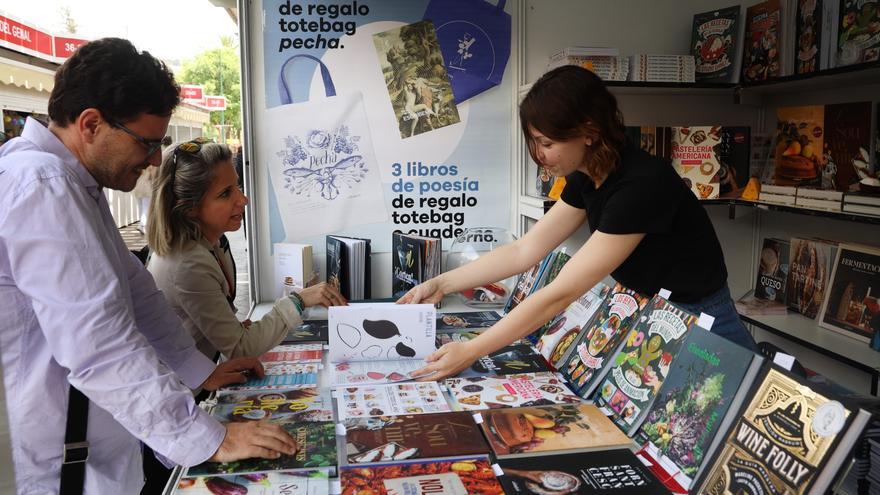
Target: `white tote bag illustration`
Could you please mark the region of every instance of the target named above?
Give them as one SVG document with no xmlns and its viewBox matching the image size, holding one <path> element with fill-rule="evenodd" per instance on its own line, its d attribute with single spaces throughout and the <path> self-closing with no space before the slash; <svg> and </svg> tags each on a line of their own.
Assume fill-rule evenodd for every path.
<svg viewBox="0 0 880 495">
<path fill-rule="evenodd" d="M 278 204 L 287 239 L 294 240 L 339 231 L 352 226 L 386 221 L 388 218 L 378 166 L 373 149 L 361 93 L 337 95 L 329 70 L 321 60 L 310 55 L 301 54 L 293 56 L 283 64 L 279 76 L 279 89 L 282 105 L 266 111 L 266 137 L 269 173 Z M 314 97 L 307 102 L 293 103 L 284 77 L 285 69 L 294 60 L 299 58 L 311 59 L 319 63 L 326 98 Z"/>
</svg>

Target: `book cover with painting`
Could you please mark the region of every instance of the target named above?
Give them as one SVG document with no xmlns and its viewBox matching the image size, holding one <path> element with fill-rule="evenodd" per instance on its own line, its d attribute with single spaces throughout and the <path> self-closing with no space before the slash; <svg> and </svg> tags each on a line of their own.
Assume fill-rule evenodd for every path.
<svg viewBox="0 0 880 495">
<path fill-rule="evenodd" d="M 745 16 L 745 34 L 743 42 L 742 81 L 746 83 L 765 80 L 781 76 L 780 58 L 779 54 L 781 37 L 781 9 L 780 0 L 767 0 L 748 7 Z"/>
<path fill-rule="evenodd" d="M 537 285 L 543 275 L 544 271 L 551 262 L 556 252 L 552 252 L 524 273 L 520 274 L 517 280 L 515 287 L 506 303 L 503 312 L 506 314 L 510 312 L 533 292 L 537 289 Z"/>
<path fill-rule="evenodd" d="M 815 72 L 820 69 L 820 59 L 824 44 L 828 43 L 827 34 L 822 32 L 823 21 L 823 2 L 839 0 L 797 0 L 797 6 L 795 24 L 795 74 L 806 74 Z"/>
<path fill-rule="evenodd" d="M 488 459 L 484 457 L 470 458 L 461 458 L 431 461 L 406 461 L 366 466 L 340 466 L 340 479 L 343 494 L 410 495 L 442 494 L 447 495 L 504 495 L 504 491 L 497 479 Z"/>
<path fill-rule="evenodd" d="M 623 345 L 610 366 L 610 370 L 599 386 L 595 399 L 596 404 L 606 408 L 612 413 L 614 422 L 630 435 L 635 433 L 660 387 L 669 373 L 673 359 L 679 352 L 689 330 L 697 324 L 698 317 L 659 296 L 654 296 L 642 312 L 634 328 L 629 332 Z"/>
<path fill-rule="evenodd" d="M 291 455 L 283 454 L 277 459 L 252 458 L 223 463 L 207 461 L 198 465 L 189 467 L 185 475 L 189 477 L 222 474 L 233 474 L 256 473 L 275 471 L 287 471 L 322 468 L 335 468 L 337 461 L 335 422 L 304 422 L 302 423 L 281 423 L 280 425 L 297 441 L 298 449 L 296 453 Z"/>
<path fill-rule="evenodd" d="M 785 303 L 785 288 L 789 270 L 790 245 L 788 240 L 765 237 L 759 259 L 759 267 L 755 285 L 754 298 Z"/>
<path fill-rule="evenodd" d="M 325 470 L 291 472 L 279 471 L 227 476 L 210 476 L 186 477 L 179 480 L 173 493 L 181 495 L 215 495 L 219 494 L 250 495 L 328 495 L 330 491 L 328 475 Z"/>
<path fill-rule="evenodd" d="M 615 447 L 631 447 L 632 441 L 622 432 L 593 404 L 579 404 L 577 405 L 558 405 L 539 407 L 508 408 L 483 411 L 479 413 L 483 421 L 480 426 L 489 442 L 490 446 L 497 457 L 521 457 L 530 455 L 569 451 L 580 451 L 604 449 Z"/>
<path fill-rule="evenodd" d="M 825 140 L 825 107 L 821 105 L 782 107 L 777 109 L 776 145 L 774 150 L 775 162 L 772 173 L 764 181 L 779 186 L 798 186 L 819 187 L 824 160 L 823 155 Z"/>
<path fill-rule="evenodd" d="M 797 238 L 793 237 L 790 241 L 789 268 L 788 278 L 786 282 L 786 303 L 788 308 L 810 318 L 816 318 L 822 306 L 828 285 L 832 263 L 838 246 L 830 241 L 814 239 Z"/>
<path fill-rule="evenodd" d="M 562 379 L 554 373 L 547 372 L 517 374 L 495 377 L 488 376 L 470 377 L 458 377 L 446 379 L 444 383 L 457 406 L 464 410 L 474 410 L 547 405 L 583 402 L 580 398 L 569 390 Z"/>
<path fill-rule="evenodd" d="M 401 138 L 405 139 L 458 123 L 460 119 L 436 34 L 435 27 L 431 21 L 426 20 L 384 31 L 373 35 L 373 41 Z"/>
<path fill-rule="evenodd" d="M 859 180 L 870 175 L 869 164 L 869 154 L 871 143 L 871 119 L 872 105 L 870 101 L 826 105 L 824 111 L 824 151 L 821 188 L 842 191 L 851 191 L 858 188 Z M 880 29 L 880 21 L 877 28 Z"/>
<path fill-rule="evenodd" d="M 275 422 L 329 421 L 333 420 L 332 402 L 327 391 L 321 391 L 316 387 L 285 391 L 255 391 L 228 393 L 217 396 L 217 404 L 210 413 L 221 422 L 243 422 L 269 420 Z"/>
<path fill-rule="evenodd" d="M 509 345 L 479 359 L 459 374 L 460 377 L 507 375 L 511 374 L 550 371 L 546 361 L 541 355 L 536 353 L 530 345 Z"/>
<path fill-rule="evenodd" d="M 327 320 L 307 320 L 298 326 L 289 330 L 287 336 L 283 339 L 282 344 L 290 344 L 304 342 L 328 342 L 328 324 Z"/>
<path fill-rule="evenodd" d="M 700 328 L 693 328 L 687 334 L 681 349 L 635 437 L 636 442 L 644 446 L 652 458 L 659 461 L 660 466 L 675 466 L 664 478 L 672 478 L 685 489 L 689 489 L 703 462 L 711 453 L 716 437 L 726 430 L 733 418 L 727 416 L 731 404 L 738 403 L 749 390 L 752 382 L 759 371 L 763 359 L 751 351 Z"/>
<path fill-rule="evenodd" d="M 451 410 L 437 382 L 412 382 L 404 383 L 337 387 L 336 395 L 339 419 L 372 417 L 447 412 Z"/>
<path fill-rule="evenodd" d="M 440 414 L 405 415 L 347 419 L 343 423 L 345 430 L 345 454 L 348 464 L 358 464 L 471 455 L 488 455 L 489 449 L 471 413 L 464 412 L 449 412 Z"/>
<path fill-rule="evenodd" d="M 829 292 L 824 303 L 819 320 L 821 326 L 865 342 L 870 342 L 875 333 L 880 332 L 880 248 L 849 244 L 844 244 L 839 247 L 833 267 Z"/>
<path fill-rule="evenodd" d="M 761 493 L 812 494 L 826 493 L 845 462 L 850 461 L 852 449 L 871 417 L 870 413 L 855 406 L 847 400 L 827 393 L 816 385 L 783 371 L 775 365 L 770 365 L 758 379 L 749 397 L 735 415 L 736 419 L 720 447 L 694 484 L 698 493 Z"/>
<path fill-rule="evenodd" d="M 876 2 L 863 0 L 840 0 L 837 48 L 837 66 L 843 66 L 877 61 L 880 57 L 880 11 Z"/>
<path fill-rule="evenodd" d="M 501 319 L 501 315 L 495 311 L 477 311 L 475 312 L 460 312 L 438 313 L 437 316 L 436 328 L 438 332 L 463 329 L 480 328 L 489 328 Z"/>
<path fill-rule="evenodd" d="M 600 451 L 550 455 L 526 458 L 507 458 L 497 461 L 504 474 L 499 477 L 507 495 L 652 495 L 666 495 L 670 493 L 651 473 L 635 455 L 626 448 Z"/>
<path fill-rule="evenodd" d="M 323 344 L 306 344 L 286 345 L 282 344 L 259 356 L 260 361 L 265 365 L 274 362 L 295 362 L 299 363 L 310 362 L 321 362 L 323 354 Z"/>
<path fill-rule="evenodd" d="M 611 364 L 611 360 L 631 328 L 635 325 L 640 313 L 647 304 L 650 299 L 617 283 L 604 300 L 600 308 L 588 323 L 585 330 L 571 347 L 570 352 L 556 365 L 561 374 L 569 380 L 574 390 L 582 397 L 590 397 Z"/>
<path fill-rule="evenodd" d="M 739 20 L 740 6 L 736 6 L 700 13 L 694 15 L 691 39 L 691 52 L 695 60 L 695 78 L 697 82 L 726 82 L 731 83 L 738 82 L 739 68 L 738 64 L 740 28 Z"/>
<path fill-rule="evenodd" d="M 547 361 L 555 366 L 567 355 L 567 351 L 580 335 L 593 316 L 600 307 L 611 290 L 608 286 L 600 282 L 576 300 L 572 301 L 567 308 L 552 321 L 537 343 L 536 348 Z"/>
</svg>

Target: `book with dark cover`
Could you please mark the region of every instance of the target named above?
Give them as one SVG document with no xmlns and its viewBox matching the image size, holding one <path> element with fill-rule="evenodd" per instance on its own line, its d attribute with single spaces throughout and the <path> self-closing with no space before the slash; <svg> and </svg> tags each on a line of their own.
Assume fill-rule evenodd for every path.
<svg viewBox="0 0 880 495">
<path fill-rule="evenodd" d="M 546 269 L 541 279 L 538 283 L 533 292 L 553 282 L 563 267 L 572 257 L 564 252 L 564 247 L 562 251 L 557 252 L 552 261 Z M 539 340 L 548 329 L 555 317 L 527 336 L 526 340 L 533 344 L 537 344 Z"/>
<path fill-rule="evenodd" d="M 650 299 L 617 283 L 605 299 L 593 318 L 586 325 L 586 329 L 572 346 L 569 353 L 557 366 L 562 375 L 570 381 L 574 390 L 582 397 L 590 397 L 610 365 L 614 355 L 631 329 L 637 321 L 640 313 L 647 304 Z"/>
<path fill-rule="evenodd" d="M 600 309 L 611 291 L 604 283 L 600 282 L 580 297 L 570 303 L 568 307 L 550 323 L 549 327 L 539 340 L 536 347 L 541 354 L 550 363 L 555 366 L 561 364 L 571 347 L 589 326 L 594 314 Z"/>
<path fill-rule="evenodd" d="M 646 445 L 653 458 L 663 460 L 661 466 L 671 463 L 677 472 L 667 473 L 686 489 L 690 487 L 703 462 L 709 456 L 716 435 L 725 430 L 732 418 L 726 422 L 730 405 L 747 392 L 763 360 L 759 356 L 740 346 L 701 328 L 693 328 L 687 334 L 681 350 L 673 361 L 671 368 L 635 438 L 639 444 Z"/>
<path fill-rule="evenodd" d="M 825 38 L 828 34 L 822 32 L 823 18 L 822 20 L 823 5 L 824 1 L 838 1 L 836 0 L 797 0 L 797 7 L 795 23 L 795 74 L 805 74 L 815 72 L 820 69 L 820 58 L 823 45 L 829 41 Z"/>
<path fill-rule="evenodd" d="M 539 282 L 542 278 L 544 272 L 557 253 L 552 251 L 538 263 L 525 272 L 519 275 L 516 285 L 504 308 L 504 313 L 508 313 L 512 310 L 534 291 L 536 290 Z"/>
<path fill-rule="evenodd" d="M 551 455 L 521 459 L 500 459 L 498 463 L 504 474 L 499 478 L 507 495 L 545 495 L 549 494 L 584 495 L 663 495 L 669 493 L 634 454 L 625 448 L 601 451 Z"/>
<path fill-rule="evenodd" d="M 340 479 L 343 494 L 408 495 L 430 494 L 457 495 L 504 495 L 504 491 L 497 479 L 487 458 L 483 457 L 471 458 L 462 458 L 431 461 L 406 461 L 365 466 L 340 466 Z"/>
<path fill-rule="evenodd" d="M 392 298 L 397 299 L 406 294 L 410 289 L 423 282 L 440 274 L 440 239 L 395 232 L 392 235 Z"/>
<path fill-rule="evenodd" d="M 771 155 L 775 158 L 771 161 L 773 167 L 766 170 L 763 182 L 780 186 L 820 187 L 825 135 L 825 107 L 821 105 L 810 105 L 812 106 L 782 107 L 777 109 L 777 125 L 775 137 L 776 143 Z"/>
<path fill-rule="evenodd" d="M 851 191 L 861 178 L 856 169 L 861 168 L 863 172 L 867 172 L 871 142 L 871 119 L 872 105 L 870 101 L 826 105 L 824 113 L 825 121 L 825 136 L 824 140 L 825 150 L 822 177 L 822 189 L 832 189 L 842 191 Z M 880 29 L 880 20 L 877 27 Z"/>
<path fill-rule="evenodd" d="M 521 373 L 530 373 L 550 370 L 544 358 L 539 354 L 535 353 L 530 345 L 511 345 L 500 349 L 486 356 L 481 357 L 468 368 L 458 375 L 462 377 L 493 375 L 505 375 Z"/>
<path fill-rule="evenodd" d="M 876 332 L 880 332 L 878 316 L 880 312 L 880 249 L 872 247 L 848 244 L 839 246 L 831 278 L 830 288 L 822 309 L 820 320 L 820 326 L 869 343 Z"/>
<path fill-rule="evenodd" d="M 785 289 L 789 268 L 789 260 L 790 248 L 789 241 L 775 238 L 764 238 L 763 246 L 759 256 L 759 269 L 757 274 L 754 295 L 758 299 L 781 302 L 785 303 Z"/>
<path fill-rule="evenodd" d="M 870 419 L 870 413 L 852 405 L 850 401 L 826 392 L 820 387 L 788 373 L 771 364 L 756 381 L 750 397 L 735 414 L 736 420 L 727 434 L 723 443 L 694 484 L 696 494 L 751 493 L 821 494 L 828 490 L 844 462 L 849 459 L 853 447 Z"/>
<path fill-rule="evenodd" d="M 877 61 L 880 57 L 880 33 L 877 28 L 880 23 L 880 13 L 877 2 L 864 0 L 840 0 L 840 6 L 838 20 L 838 30 L 836 66 L 843 66 Z"/>
<path fill-rule="evenodd" d="M 222 474 L 254 473 L 271 471 L 325 468 L 335 468 L 337 462 L 335 422 L 303 422 L 301 423 L 281 423 L 282 427 L 297 440 L 298 449 L 296 453 L 292 455 L 283 454 L 277 459 L 252 458 L 224 463 L 207 461 L 201 464 L 189 468 L 185 476 L 196 476 Z"/>
<path fill-rule="evenodd" d="M 761 81 L 780 76 L 781 72 L 779 53 L 780 45 L 781 11 L 780 0 L 767 0 L 747 8 L 745 19 L 745 35 L 743 44 L 742 81 L 746 83 L 750 82 Z"/>
<path fill-rule="evenodd" d="M 268 420 L 278 422 L 333 421 L 332 403 L 329 394 L 321 393 L 317 387 L 285 391 L 252 391 L 221 394 L 217 396 L 217 404 L 210 413 L 221 422 L 242 422 Z"/>
<path fill-rule="evenodd" d="M 281 343 L 285 344 L 307 342 L 328 342 L 329 335 L 328 332 L 328 324 L 327 320 L 308 320 L 296 327 L 289 330 L 287 335 Z"/>
<path fill-rule="evenodd" d="M 654 296 L 639 316 L 638 322 L 628 335 L 623 345 L 610 366 L 610 370 L 601 383 L 594 399 L 599 406 L 607 407 L 613 414 L 614 422 L 631 436 L 638 428 L 655 396 L 669 372 L 673 359 L 679 352 L 689 330 L 697 324 L 698 316 L 682 309 L 659 296 Z"/>
<path fill-rule="evenodd" d="M 452 412 L 441 414 L 429 414 L 346 419 L 343 424 L 345 428 L 346 458 L 349 463 L 358 464 L 471 455 L 484 455 L 489 453 L 489 449 L 471 413 L 463 412 Z"/>
<path fill-rule="evenodd" d="M 463 329 L 476 328 L 486 328 L 490 327 L 500 320 L 501 316 L 496 311 L 479 311 L 475 312 L 465 312 L 437 313 L 437 319 L 436 328 L 438 332 L 442 331 Z"/>
<path fill-rule="evenodd" d="M 337 287 L 342 295 L 350 301 L 355 300 L 371 299 L 371 241 L 367 239 L 354 238 L 342 236 L 326 236 L 326 279 L 328 283 Z"/>
<path fill-rule="evenodd" d="M 627 447 L 632 445 L 632 441 L 622 432 L 593 404 L 580 404 L 578 405 L 556 405 L 540 407 L 526 407 L 485 410 L 479 413 L 483 421 L 480 425 L 496 457 L 520 457 L 539 454 L 572 451 L 596 450 L 614 447 Z"/>
<path fill-rule="evenodd" d="M 691 42 L 691 52 L 695 60 L 695 78 L 697 82 L 738 82 L 738 68 L 737 63 L 738 53 L 739 21 L 740 5 L 715 10 L 694 15 Z"/>
<path fill-rule="evenodd" d="M 786 303 L 788 308 L 810 318 L 816 318 L 822 306 L 828 285 L 832 263 L 837 248 L 835 244 L 817 239 L 791 238 L 791 242 L 789 258 L 789 272 L 786 284 Z"/>
</svg>

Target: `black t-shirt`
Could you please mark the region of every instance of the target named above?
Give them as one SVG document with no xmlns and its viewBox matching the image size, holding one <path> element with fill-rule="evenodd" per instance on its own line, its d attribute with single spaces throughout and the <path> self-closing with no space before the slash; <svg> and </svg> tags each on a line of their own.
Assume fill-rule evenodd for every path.
<svg viewBox="0 0 880 495">
<path fill-rule="evenodd" d="M 650 296 L 664 288 L 671 291 L 671 300 L 686 303 L 695 302 L 721 289 L 727 282 L 727 272 L 721 247 L 707 213 L 670 164 L 628 143 L 622 150 L 619 165 L 598 189 L 584 173 L 576 172 L 566 177 L 567 183 L 561 195 L 562 200 L 569 205 L 586 210 L 590 232 L 598 231 L 608 234 L 622 234 L 645 233 L 645 237 L 631 254 L 612 274 L 615 280 L 634 290 Z"/>
</svg>

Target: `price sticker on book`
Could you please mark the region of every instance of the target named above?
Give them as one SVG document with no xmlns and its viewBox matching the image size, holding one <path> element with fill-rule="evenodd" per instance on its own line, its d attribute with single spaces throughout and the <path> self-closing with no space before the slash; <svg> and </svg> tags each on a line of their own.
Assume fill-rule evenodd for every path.
<svg viewBox="0 0 880 495">
<path fill-rule="evenodd" d="M 774 356 L 774 363 L 787 370 L 791 370 L 795 360 L 794 356 L 789 355 L 781 352 L 777 352 Z"/>
</svg>

